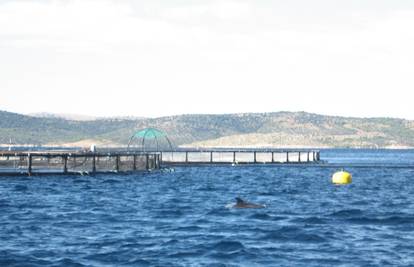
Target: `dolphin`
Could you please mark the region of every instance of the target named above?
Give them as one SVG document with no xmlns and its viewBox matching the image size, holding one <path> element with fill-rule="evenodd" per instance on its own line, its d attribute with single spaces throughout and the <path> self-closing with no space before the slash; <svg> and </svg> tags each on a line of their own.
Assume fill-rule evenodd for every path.
<svg viewBox="0 0 414 267">
<path fill-rule="evenodd" d="M 237 208 L 265 208 L 266 206 L 264 205 L 252 203 L 247 202 L 242 199 L 238 197 L 236 197 L 236 204 L 232 207 Z"/>
</svg>

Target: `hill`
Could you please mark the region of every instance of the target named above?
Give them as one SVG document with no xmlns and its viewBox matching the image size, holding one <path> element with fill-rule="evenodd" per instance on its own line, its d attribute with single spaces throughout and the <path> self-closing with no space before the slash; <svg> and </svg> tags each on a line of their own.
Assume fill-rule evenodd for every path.
<svg viewBox="0 0 414 267">
<path fill-rule="evenodd" d="M 125 145 L 134 131 L 148 127 L 158 128 L 166 132 L 176 145 L 198 147 L 231 146 L 250 147 L 254 146 L 269 147 L 363 147 L 376 148 L 399 147 L 414 147 L 414 121 L 390 118 L 356 118 L 328 116 L 299 112 L 252 113 L 240 114 L 210 115 L 184 115 L 154 118 L 115 118 L 95 119 L 87 121 L 70 120 L 59 117 L 33 117 L 4 111 L 0 111 L 0 143 L 4 144 L 9 143 L 10 137 L 16 144 L 82 144 L 95 143 L 105 145 Z"/>
</svg>

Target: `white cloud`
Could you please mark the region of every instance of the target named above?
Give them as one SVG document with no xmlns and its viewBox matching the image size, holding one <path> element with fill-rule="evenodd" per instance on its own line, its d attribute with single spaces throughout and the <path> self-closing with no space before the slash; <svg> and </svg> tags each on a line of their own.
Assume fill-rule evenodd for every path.
<svg viewBox="0 0 414 267">
<path fill-rule="evenodd" d="M 413 87 L 412 72 L 414 68 L 414 10 L 410 2 L 362 1 L 306 1 L 186 1 L 109 1 L 74 0 L 70 1 L 10 1 L 0 4 L 0 73 L 1 108 L 22 112 L 45 111 L 82 113 L 104 115 L 134 115 L 155 116 L 182 113 L 207 113 L 294 110 L 301 110 L 330 114 L 361 116 L 392 116 L 413 118 L 414 110 L 409 103 L 410 91 Z"/>
</svg>

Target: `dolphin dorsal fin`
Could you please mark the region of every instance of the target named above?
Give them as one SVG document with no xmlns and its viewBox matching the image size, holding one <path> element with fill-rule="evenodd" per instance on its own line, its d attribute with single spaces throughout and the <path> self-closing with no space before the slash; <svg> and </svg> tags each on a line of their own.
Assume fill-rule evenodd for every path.
<svg viewBox="0 0 414 267">
<path fill-rule="evenodd" d="M 238 197 L 236 197 L 236 200 L 237 204 L 241 204 L 245 203 L 245 201 Z"/>
</svg>

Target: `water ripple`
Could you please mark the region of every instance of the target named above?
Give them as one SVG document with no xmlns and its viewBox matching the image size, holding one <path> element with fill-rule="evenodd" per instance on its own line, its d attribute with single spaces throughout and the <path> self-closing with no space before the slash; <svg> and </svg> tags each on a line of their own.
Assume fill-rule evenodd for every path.
<svg viewBox="0 0 414 267">
<path fill-rule="evenodd" d="M 333 169 L 317 168 L 253 166 L 236 166 L 238 167 L 176 168 L 174 172 L 153 172 L 149 174 L 111 175 L 80 177 L 66 176 L 28 177 L 4 177 L 0 182 L 0 266 L 264 266 L 381 266 L 385 265 L 414 266 L 414 214 L 414 186 L 411 182 L 413 174 L 405 169 L 381 170 L 367 168 L 351 169 L 354 179 L 352 186 L 337 187 L 330 184 Z M 233 203 L 236 195 L 252 202 L 266 204 L 266 209 L 227 209 L 226 204 Z"/>
</svg>

